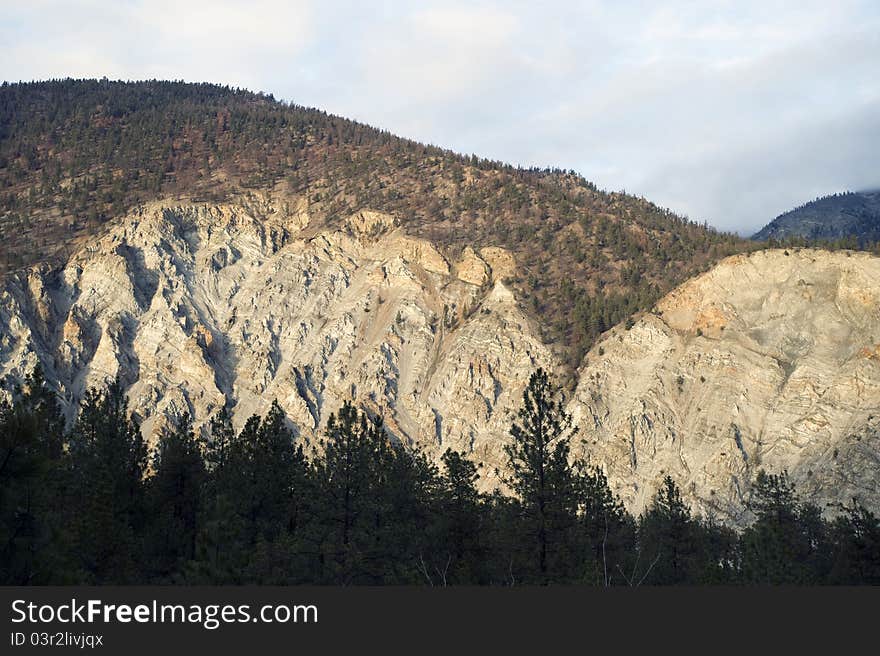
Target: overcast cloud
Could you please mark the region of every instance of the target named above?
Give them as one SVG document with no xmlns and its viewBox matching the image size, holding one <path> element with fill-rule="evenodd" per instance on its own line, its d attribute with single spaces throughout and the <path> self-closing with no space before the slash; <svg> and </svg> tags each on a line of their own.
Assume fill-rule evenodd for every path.
<svg viewBox="0 0 880 656">
<path fill-rule="evenodd" d="M 603 188 L 630 191 L 722 229 L 751 233 L 777 214 L 820 194 L 880 187 L 880 4 L 876 0 L 850 1 L 613 2 L 424 2 L 317 0 L 184 1 L 0 0 L 0 78 L 10 81 L 64 77 L 163 78 L 224 83 L 273 93 L 276 97 L 354 118 L 415 139 L 518 164 L 573 168 Z"/>
</svg>

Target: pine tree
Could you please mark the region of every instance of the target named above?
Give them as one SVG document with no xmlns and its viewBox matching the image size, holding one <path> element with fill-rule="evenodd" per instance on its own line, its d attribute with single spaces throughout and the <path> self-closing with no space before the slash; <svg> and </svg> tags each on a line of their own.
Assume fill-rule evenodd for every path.
<svg viewBox="0 0 880 656">
<path fill-rule="evenodd" d="M 210 419 L 208 433 L 203 440 L 203 448 L 206 466 L 211 472 L 215 472 L 221 475 L 228 464 L 236 435 L 232 426 L 231 417 L 227 408 L 223 406 L 217 414 Z"/>
<path fill-rule="evenodd" d="M 203 507 L 203 490 L 206 477 L 206 468 L 199 444 L 194 435 L 190 416 L 186 414 L 175 418 L 172 428 L 160 438 L 153 455 L 153 473 L 148 482 L 148 506 L 150 514 L 150 542 L 146 549 L 147 559 L 156 576 L 163 578 L 183 569 L 184 564 L 196 558 L 196 542 L 204 512 Z"/>
<path fill-rule="evenodd" d="M 531 377 L 523 395 L 523 404 L 510 431 L 513 440 L 505 446 L 509 473 L 503 480 L 516 494 L 521 504 L 527 539 L 533 545 L 535 567 L 539 582 L 550 581 L 551 566 L 560 567 L 563 555 L 566 533 L 574 523 L 576 501 L 572 466 L 569 462 L 570 441 L 577 429 L 572 426 L 572 418 L 564 409 L 560 391 L 552 385 L 546 372 L 539 368 Z"/>
<path fill-rule="evenodd" d="M 69 486 L 78 501 L 77 511 L 72 519 L 73 549 L 87 582 L 99 584 L 135 581 L 139 579 L 138 566 L 142 562 L 140 538 L 144 520 L 144 478 L 147 460 L 147 449 L 139 427 L 129 416 L 127 400 L 120 382 L 116 381 L 101 391 L 89 391 L 84 398 L 79 416 L 69 437 Z"/>
<path fill-rule="evenodd" d="M 286 540 L 300 531 L 305 500 L 309 497 L 307 472 L 308 466 L 303 450 L 286 424 L 284 413 L 274 400 L 269 411 L 263 419 L 255 415 L 248 419 L 238 436 L 232 440 L 228 419 L 221 414 L 213 424 L 209 457 L 212 467 L 209 483 L 212 510 L 207 520 L 207 530 L 203 535 L 203 551 L 216 561 L 214 574 L 229 582 L 246 582 L 241 577 L 249 575 L 264 580 L 272 569 L 268 562 L 254 563 L 254 554 L 268 554 L 265 546 L 279 540 Z"/>
<path fill-rule="evenodd" d="M 359 570 L 363 565 L 363 558 L 372 533 L 370 523 L 373 498 L 378 463 L 386 460 L 387 439 L 381 421 L 368 418 L 366 414 L 358 411 L 350 402 L 345 402 L 337 414 L 331 415 L 326 426 L 323 457 L 316 462 L 315 477 L 319 486 L 322 505 L 319 510 L 321 522 L 317 535 L 320 552 L 319 565 L 323 579 L 339 583 L 353 583 Z"/>
<path fill-rule="evenodd" d="M 880 585 L 880 519 L 854 499 L 851 504 L 843 508 L 841 515 L 836 518 L 831 528 L 834 559 L 830 574 L 829 583 L 847 585 Z"/>
<path fill-rule="evenodd" d="M 476 465 L 461 454 L 448 448 L 443 455 L 443 464 L 445 468 L 445 474 L 443 478 L 442 509 L 446 534 L 452 557 L 458 562 L 477 558 L 480 545 L 480 497 L 476 485 L 479 478 Z"/>
<path fill-rule="evenodd" d="M 443 568 L 444 573 L 449 572 L 449 576 L 443 576 L 444 581 L 450 577 L 457 577 L 461 580 L 479 579 L 481 575 L 483 552 L 481 541 L 481 497 L 476 488 L 478 477 L 476 465 L 461 454 L 448 448 L 442 456 L 444 468 L 439 506 L 438 528 L 445 548 L 440 551 L 439 556 Z"/>
<path fill-rule="evenodd" d="M 400 583 L 411 584 L 424 581 L 425 569 L 429 563 L 433 563 L 428 579 L 443 585 L 448 582 L 448 560 L 441 562 L 438 541 L 431 537 L 437 521 L 432 509 L 437 507 L 441 486 L 438 470 L 419 450 L 410 450 L 385 438 L 383 428 L 382 433 L 383 441 L 377 452 L 378 459 L 371 477 L 368 495 L 371 510 L 370 530 L 365 533 L 365 550 L 369 556 L 368 576 L 372 577 L 374 583 Z"/>
<path fill-rule="evenodd" d="M 62 475 L 63 459 L 63 421 L 55 395 L 46 385 L 41 368 L 37 367 L 33 374 L 27 378 L 23 387 L 15 391 L 13 405 L 0 400 L 0 582 L 7 584 L 41 584 L 64 581 L 68 567 L 62 550 L 66 540 L 62 522 L 65 508 L 71 501 L 64 492 Z"/>
<path fill-rule="evenodd" d="M 239 451 L 229 412 L 224 407 L 211 419 L 207 433 L 203 438 L 202 445 L 207 473 L 204 484 L 204 499 L 205 515 L 197 541 L 197 560 L 190 566 L 189 579 L 195 582 L 217 584 L 241 582 L 240 573 L 245 564 L 249 547 L 245 542 L 245 529 L 242 516 L 243 482 L 241 467 L 245 462 Z"/>
<path fill-rule="evenodd" d="M 826 537 L 827 528 L 816 506 L 801 503 L 786 472 L 779 474 L 769 474 L 760 470 L 755 482 L 750 507 L 756 515 L 756 521 L 744 530 L 740 538 L 741 564 L 741 575 L 746 582 L 764 584 L 808 584 L 821 582 L 827 575 L 827 554 L 831 552 Z"/>
<path fill-rule="evenodd" d="M 307 463 L 302 446 L 297 444 L 292 430 L 287 426 L 285 415 L 277 401 L 273 401 L 267 414 L 260 425 L 250 449 L 250 466 L 253 472 L 254 500 L 258 507 L 257 522 L 260 533 L 264 539 L 271 540 L 284 531 L 295 532 L 300 518 L 302 496 L 304 492 Z"/>
<path fill-rule="evenodd" d="M 639 540 L 643 558 L 649 559 L 651 569 L 643 575 L 645 582 L 653 584 L 671 584 L 694 583 L 700 568 L 699 559 L 699 536 L 696 523 L 693 519 L 690 510 L 683 501 L 678 487 L 670 476 L 666 476 L 651 505 L 642 516 L 639 523 Z"/>
<path fill-rule="evenodd" d="M 577 579 L 595 585 L 607 586 L 618 580 L 621 571 L 629 572 L 636 545 L 635 525 L 632 517 L 611 490 L 604 472 L 599 467 L 588 467 L 582 462 L 575 462 L 575 481 L 578 512 L 578 530 L 573 542 L 576 552 L 583 560 Z"/>
</svg>

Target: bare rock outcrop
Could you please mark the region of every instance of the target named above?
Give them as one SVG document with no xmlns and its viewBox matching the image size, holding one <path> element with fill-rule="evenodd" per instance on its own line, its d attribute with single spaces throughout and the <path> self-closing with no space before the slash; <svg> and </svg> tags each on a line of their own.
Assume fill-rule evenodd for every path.
<svg viewBox="0 0 880 656">
<path fill-rule="evenodd" d="M 74 255 L 63 269 L 35 268 L 9 278 L 0 290 L 0 389 L 8 390 L 40 362 L 71 414 L 86 390 L 119 377 L 147 436 L 154 437 L 172 414 L 186 410 L 201 427 L 223 406 L 231 408 L 237 427 L 277 399 L 301 439 L 312 442 L 345 399 L 382 414 L 393 437 L 436 458 L 449 446 L 479 461 L 485 489 L 497 485 L 495 470 L 504 466 L 503 447 L 529 375 L 538 367 L 554 370 L 558 364 L 504 281 L 517 273 L 514 258 L 502 248 L 465 249 L 450 260 L 433 243 L 407 235 L 392 216 L 364 210 L 326 227 L 312 224 L 306 200 L 255 196 L 244 202 L 213 205 L 158 202 L 136 209 Z M 697 511 L 735 522 L 746 521 L 750 486 L 758 469 L 788 470 L 802 494 L 824 505 L 856 499 L 880 509 L 880 259 L 863 253 L 767 250 L 730 258 L 672 292 L 630 327 L 613 328 L 587 355 L 569 406 L 580 429 L 572 453 L 604 468 L 614 489 L 635 513 L 645 507 L 667 473 L 675 478 Z"/>
<path fill-rule="evenodd" d="M 644 508 L 666 474 L 675 478 L 694 507 L 704 513 L 745 522 L 750 485 L 760 467 L 774 472 L 788 471 L 801 493 L 824 506 L 847 502 L 854 496 L 871 507 L 880 507 L 880 361 L 877 356 L 880 339 L 880 259 L 867 254 L 803 249 L 795 251 L 770 250 L 728 258 L 710 271 L 677 288 L 628 330 L 619 325 L 589 352 L 571 408 L 581 425 L 584 440 L 579 452 L 606 470 L 613 485 L 633 511 Z"/>
<path fill-rule="evenodd" d="M 40 362 L 71 411 L 87 389 L 118 377 L 125 383 L 132 410 L 142 421 L 144 432 L 153 437 L 172 413 L 187 411 L 202 425 L 225 404 L 231 407 L 238 426 L 277 399 L 303 440 L 312 440 L 343 401 L 350 399 L 382 415 L 397 438 L 437 456 L 449 446 L 469 453 L 484 466 L 487 486 L 502 460 L 501 444 L 530 372 L 537 366 L 553 367 L 549 349 L 541 343 L 502 281 L 491 282 L 490 266 L 471 250 L 453 267 L 432 243 L 405 235 L 390 216 L 363 210 L 341 223 L 340 229 L 304 230 L 310 223 L 303 203 L 291 202 L 285 211 L 266 201 L 240 205 L 181 205 L 154 203 L 135 211 L 72 258 L 61 272 L 38 269 L 10 281 L 0 294 L 0 375 L 8 388 Z"/>
</svg>

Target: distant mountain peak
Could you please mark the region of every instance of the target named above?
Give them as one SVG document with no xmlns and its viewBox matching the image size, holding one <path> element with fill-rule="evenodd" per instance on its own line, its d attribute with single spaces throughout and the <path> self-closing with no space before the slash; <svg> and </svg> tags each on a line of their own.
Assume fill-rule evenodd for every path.
<svg viewBox="0 0 880 656">
<path fill-rule="evenodd" d="M 868 191 L 847 191 L 817 198 L 784 213 L 778 216 L 752 237 L 757 240 L 782 239 L 797 237 L 820 240 L 833 240 L 854 237 L 863 243 L 880 240 L 880 190 L 875 189 Z"/>
</svg>

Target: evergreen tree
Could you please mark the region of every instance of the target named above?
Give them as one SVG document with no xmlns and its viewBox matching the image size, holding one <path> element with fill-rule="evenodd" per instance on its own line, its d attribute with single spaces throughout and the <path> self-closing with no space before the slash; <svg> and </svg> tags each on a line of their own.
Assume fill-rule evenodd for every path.
<svg viewBox="0 0 880 656">
<path fill-rule="evenodd" d="M 241 582 L 240 574 L 248 547 L 245 543 L 245 529 L 241 514 L 242 506 L 243 478 L 235 463 L 242 464 L 243 459 L 237 457 L 236 435 L 232 425 L 230 413 L 223 407 L 210 421 L 207 433 L 202 440 L 206 473 L 204 484 L 205 517 L 201 525 L 197 545 L 197 559 L 189 566 L 188 579 L 194 582 L 217 584 Z"/>
<path fill-rule="evenodd" d="M 248 447 L 249 467 L 252 473 L 251 480 L 254 484 L 253 493 L 258 529 L 264 539 L 271 540 L 282 532 L 296 532 L 302 508 L 301 501 L 305 486 L 307 462 L 301 445 L 296 444 L 293 432 L 287 427 L 284 413 L 277 401 L 273 401 L 268 413 L 261 423 L 252 443 L 238 441 L 242 446 Z"/>
<path fill-rule="evenodd" d="M 830 551 L 826 536 L 826 527 L 817 508 L 808 504 L 802 504 L 786 472 L 777 475 L 760 471 L 754 485 L 750 507 L 756 515 L 756 521 L 743 531 L 740 540 L 741 564 L 741 576 L 745 582 L 761 584 L 812 584 L 822 582 L 827 575 L 827 555 Z"/>
<path fill-rule="evenodd" d="M 364 549 L 369 558 L 367 571 L 374 583 L 417 583 L 446 584 L 449 579 L 449 562 L 442 560 L 439 543 L 433 536 L 436 524 L 436 510 L 441 492 L 441 483 L 437 467 L 429 462 L 419 450 L 411 450 L 389 441 L 386 437 L 377 451 L 377 457 L 369 483 L 370 529 L 364 533 Z"/>
<path fill-rule="evenodd" d="M 539 368 L 531 377 L 523 395 L 523 404 L 511 429 L 512 442 L 505 446 L 509 473 L 503 480 L 516 494 L 521 504 L 527 543 L 533 546 L 535 573 L 539 582 L 549 582 L 553 576 L 564 572 L 566 556 L 565 550 L 567 533 L 573 526 L 576 512 L 576 501 L 573 471 L 569 459 L 571 437 L 576 433 L 571 417 L 564 409 L 560 391 L 552 385 L 546 372 Z"/>
<path fill-rule="evenodd" d="M 220 475 L 225 474 L 225 469 L 229 462 L 235 438 L 235 433 L 232 424 L 231 417 L 227 408 L 223 406 L 217 414 L 211 418 L 207 435 L 203 440 L 203 449 L 206 467 L 213 473 Z"/>
<path fill-rule="evenodd" d="M 850 505 L 842 508 L 842 512 L 833 523 L 831 529 L 834 559 L 830 573 L 830 583 L 849 585 L 880 585 L 880 519 L 854 499 Z"/>
<path fill-rule="evenodd" d="M 452 580 L 478 582 L 482 580 L 482 561 L 485 556 L 481 539 L 482 525 L 482 499 L 476 488 L 478 477 L 476 465 L 461 454 L 448 448 L 442 456 L 444 471 L 437 511 L 437 528 L 443 547 L 439 552 L 439 565 L 444 573 L 443 580 Z"/>
<path fill-rule="evenodd" d="M 582 561 L 579 570 L 575 572 L 577 580 L 596 585 L 607 586 L 620 579 L 620 572 L 629 572 L 636 547 L 636 534 L 634 521 L 621 502 L 612 492 L 604 472 L 598 467 L 591 468 L 578 461 L 575 465 L 575 481 L 578 512 L 578 531 L 573 543 Z"/>
<path fill-rule="evenodd" d="M 487 582 L 497 585 L 514 586 L 528 583 L 534 580 L 534 548 L 524 549 L 522 543 L 524 532 L 522 507 L 520 501 L 496 489 L 486 496 L 482 505 L 484 541 L 488 552 L 485 565 Z"/>
<path fill-rule="evenodd" d="M 65 581 L 68 565 L 61 550 L 66 540 L 62 520 L 72 501 L 65 492 L 62 478 L 63 420 L 54 394 L 46 385 L 41 369 L 37 367 L 21 389 L 15 390 L 13 404 L 0 400 L 0 581 L 4 584 L 42 584 Z"/>
<path fill-rule="evenodd" d="M 697 522 L 693 520 L 690 510 L 682 500 L 679 489 L 670 476 L 666 476 L 650 507 L 641 517 L 639 525 L 639 542 L 644 556 L 651 560 L 650 570 L 644 574 L 645 582 L 653 584 L 671 584 L 694 583 L 701 568 L 700 539 Z"/>
<path fill-rule="evenodd" d="M 138 581 L 144 511 L 144 478 L 147 460 L 147 449 L 139 427 L 129 416 L 127 400 L 120 382 L 116 381 L 101 391 L 91 391 L 86 394 L 77 420 L 69 437 L 69 489 L 77 501 L 77 511 L 71 519 L 73 551 L 82 570 L 85 582 L 100 584 L 133 582 Z"/>
<path fill-rule="evenodd" d="M 227 411 L 217 413 L 204 440 L 196 439 L 189 416 L 178 417 L 156 444 L 149 473 L 146 466 L 146 449 L 136 422 L 131 421 L 120 384 L 86 394 L 78 418 L 64 443 L 64 423 L 55 398 L 38 371 L 0 409 L 0 581 L 13 584 L 197 582 L 201 583 L 472 584 L 518 585 L 523 583 L 656 584 L 758 583 L 765 584 L 880 584 L 880 519 L 855 501 L 829 523 L 815 505 L 801 502 L 787 476 L 759 472 L 749 503 L 756 520 L 739 533 L 693 514 L 669 476 L 637 524 L 610 489 L 604 473 L 581 462 L 569 463 L 570 420 L 544 371 L 532 375 L 507 453 L 512 474 L 505 481 L 515 496 L 497 489 L 487 496 L 477 492 L 477 466 L 451 449 L 442 456 L 443 474 L 422 454 L 390 441 L 382 422 L 346 403 L 328 423 L 322 447 L 309 464 L 276 402 L 264 418 L 253 416 L 236 436 Z"/>
<path fill-rule="evenodd" d="M 235 582 L 269 578 L 274 566 L 253 556 L 268 553 L 265 546 L 298 533 L 301 528 L 304 504 L 308 496 L 308 464 L 301 446 L 296 444 L 292 431 L 287 427 L 284 413 L 274 400 L 265 418 L 251 416 L 236 439 L 229 441 L 229 428 L 222 416 L 215 422 L 212 479 L 215 511 L 232 513 L 228 518 L 210 517 L 210 527 L 224 527 L 224 532 L 210 541 L 215 554 L 222 549 L 225 575 Z M 224 449 L 228 449 L 228 456 L 223 455 Z"/>
<path fill-rule="evenodd" d="M 182 570 L 184 564 L 196 558 L 196 541 L 200 530 L 203 513 L 203 498 L 206 468 L 199 444 L 194 435 L 190 416 L 186 414 L 177 417 L 170 431 L 161 437 L 153 454 L 153 473 L 148 482 L 148 505 L 150 516 L 150 540 L 145 550 L 147 555 L 146 559 L 155 575 L 162 579 Z"/>
<path fill-rule="evenodd" d="M 351 583 L 356 582 L 358 571 L 363 567 L 371 532 L 370 520 L 376 521 L 372 503 L 376 486 L 376 474 L 379 463 L 388 461 L 384 452 L 388 447 L 382 423 L 357 410 L 350 402 L 346 402 L 337 413 L 330 416 L 325 431 L 324 454 L 316 463 L 314 475 L 320 491 L 320 522 L 315 536 L 320 554 L 318 563 L 320 580 L 339 583 Z"/>
</svg>

